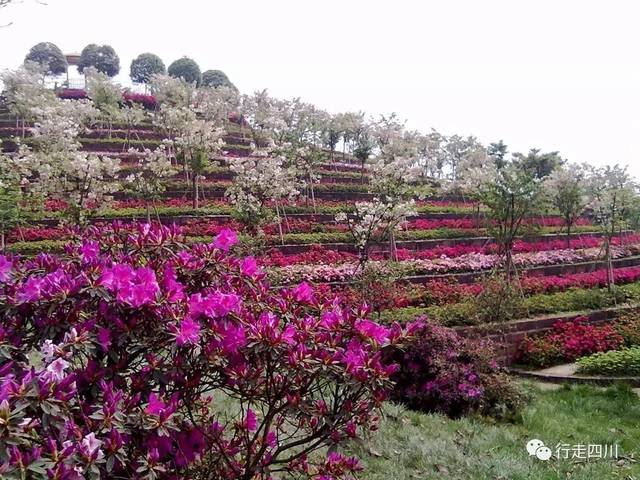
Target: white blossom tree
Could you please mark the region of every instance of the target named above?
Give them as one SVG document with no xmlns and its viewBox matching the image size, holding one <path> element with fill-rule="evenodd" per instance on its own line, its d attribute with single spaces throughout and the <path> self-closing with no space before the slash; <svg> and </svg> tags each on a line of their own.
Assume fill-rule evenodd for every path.
<svg viewBox="0 0 640 480">
<path fill-rule="evenodd" d="M 87 95 L 93 103 L 94 107 L 100 112 L 100 119 L 102 123 L 108 127 L 110 137 L 113 123 L 119 120 L 121 109 L 120 111 L 123 91 L 121 86 L 111 81 L 111 78 L 93 67 L 89 67 L 84 70 L 86 81 L 85 80 Z"/>
<path fill-rule="evenodd" d="M 369 258 L 371 246 L 375 243 L 387 238 L 400 228 L 401 224 L 406 221 L 407 217 L 415 214 L 415 204 L 414 200 L 386 202 L 382 199 L 375 197 L 372 201 L 356 202 L 354 210 L 349 213 L 342 212 L 336 215 L 336 221 L 346 224 L 354 240 L 355 246 L 358 252 L 360 267 L 364 267 Z"/>
<path fill-rule="evenodd" d="M 230 167 L 234 175 L 234 181 L 225 194 L 237 211 L 239 220 L 255 232 L 260 233 L 263 226 L 273 220 L 277 221 L 282 244 L 284 242 L 280 214 L 284 214 L 281 202 L 286 199 L 291 200 L 299 194 L 295 180 L 296 174 L 294 169 L 284 167 L 284 158 L 264 155 L 257 157 L 243 157 L 231 159 Z M 274 205 L 275 213 L 272 209 L 270 204 Z"/>
<path fill-rule="evenodd" d="M 51 105 L 55 105 L 57 99 L 53 91 L 45 87 L 43 80 L 43 67 L 31 62 L 27 63 L 15 70 L 6 70 L 0 74 L 0 79 L 4 86 L 3 94 L 6 98 L 7 104 L 11 113 L 16 116 L 16 128 L 22 127 L 22 137 L 26 132 L 26 123 L 34 121 L 38 116 L 36 111 Z"/>
<path fill-rule="evenodd" d="M 74 103 L 70 101 L 58 100 L 51 104 L 47 101 L 36 109 L 38 117 L 31 129 L 32 141 L 30 146 L 21 145 L 19 151 L 12 159 L 12 166 L 22 178 L 21 187 L 30 195 L 65 200 L 69 206 L 69 213 L 76 222 L 82 222 L 87 209 L 97 209 L 112 198 L 112 194 L 120 188 L 117 178 L 119 167 L 119 160 L 104 156 L 91 155 L 81 151 L 78 135 L 86 127 L 81 123 L 92 117 L 93 109 L 85 102 Z"/>
<path fill-rule="evenodd" d="M 484 177 L 484 182 L 479 185 L 479 197 L 486 210 L 489 221 L 490 231 L 493 235 L 504 258 L 504 269 L 507 282 L 511 283 L 515 270 L 513 259 L 513 246 L 516 238 L 520 233 L 525 219 L 535 213 L 540 207 L 542 199 L 542 190 L 540 182 L 527 170 L 522 168 L 520 164 L 510 161 L 501 168 L 497 168 L 494 175 Z"/>
<path fill-rule="evenodd" d="M 154 150 L 145 149 L 141 152 L 134 149 L 129 149 L 129 153 L 137 155 L 137 170 L 127 176 L 125 179 L 128 189 L 145 202 L 147 222 L 150 222 L 150 204 L 159 198 L 160 194 L 165 191 L 166 188 L 163 181 L 176 173 L 167 152 L 167 145 L 163 144 Z"/>
<path fill-rule="evenodd" d="M 444 149 L 446 138 L 433 129 L 431 132 L 420 136 L 417 142 L 418 162 L 423 168 L 425 176 L 435 179 L 442 179 L 446 162 L 446 155 Z"/>
<path fill-rule="evenodd" d="M 330 160 L 334 161 L 336 147 L 343 135 L 343 126 L 340 120 L 340 113 L 335 115 L 331 115 L 329 119 L 324 124 L 322 133 L 323 137 L 323 143 L 330 151 Z"/>
<path fill-rule="evenodd" d="M 585 187 L 588 201 L 587 206 L 594 220 L 600 228 L 604 238 L 605 259 L 607 267 L 607 283 L 610 290 L 614 284 L 613 269 L 611 255 L 611 239 L 624 228 L 628 219 L 629 212 L 633 207 L 633 202 L 636 195 L 637 186 L 632 180 L 627 171 L 627 167 L 623 167 L 616 165 L 603 167 L 587 166 Z"/>
<path fill-rule="evenodd" d="M 454 135 L 447 137 L 443 146 L 444 162 L 448 170 L 448 175 L 451 181 L 455 181 L 459 174 L 460 169 L 470 155 L 475 155 L 478 150 L 483 151 L 484 147 L 478 142 L 476 138 L 471 136 L 467 137 L 463 137 L 458 135 Z"/>
<path fill-rule="evenodd" d="M 566 231 L 567 245 L 567 249 L 570 245 L 571 229 L 576 222 L 584 212 L 587 202 L 585 189 L 586 171 L 584 166 L 577 164 L 568 164 L 560 167 L 555 170 L 548 176 L 544 180 L 544 187 L 551 204 L 558 210 L 563 219 Z"/>
<path fill-rule="evenodd" d="M 12 229 L 21 224 L 21 206 L 22 196 L 20 186 L 20 176 L 17 170 L 12 167 L 12 158 L 3 154 L 0 147 L 0 165 L 4 166 L 0 170 L 0 252 L 4 252 L 6 244 L 6 234 Z"/>
<path fill-rule="evenodd" d="M 181 161 L 191 182 L 193 208 L 198 210 L 200 197 L 199 186 L 207 168 L 210 164 L 210 157 L 222 149 L 224 130 L 214 122 L 207 120 L 194 119 L 183 123 L 179 128 L 179 135 L 174 138 L 173 145 L 177 159 Z"/>
<path fill-rule="evenodd" d="M 192 104 L 195 91 L 194 85 L 187 82 L 180 78 L 173 77 L 163 74 L 156 74 L 151 77 L 149 88 L 152 93 L 161 107 L 188 107 Z"/>
</svg>

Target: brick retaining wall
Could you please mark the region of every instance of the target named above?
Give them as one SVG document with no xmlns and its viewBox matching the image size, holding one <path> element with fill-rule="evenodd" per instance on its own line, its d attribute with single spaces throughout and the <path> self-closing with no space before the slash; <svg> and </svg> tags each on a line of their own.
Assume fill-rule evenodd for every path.
<svg viewBox="0 0 640 480">
<path fill-rule="evenodd" d="M 463 336 L 478 338 L 486 338 L 495 342 L 499 345 L 497 359 L 502 365 L 513 365 L 518 345 L 526 335 L 536 335 L 551 329 L 554 323 L 561 320 L 572 320 L 580 316 L 587 316 L 588 322 L 596 324 L 603 323 L 613 320 L 621 313 L 638 308 L 637 304 L 631 307 L 627 305 L 598 311 L 574 312 L 561 315 L 551 315 L 514 321 L 500 324 L 477 326 L 454 327 Z"/>
</svg>

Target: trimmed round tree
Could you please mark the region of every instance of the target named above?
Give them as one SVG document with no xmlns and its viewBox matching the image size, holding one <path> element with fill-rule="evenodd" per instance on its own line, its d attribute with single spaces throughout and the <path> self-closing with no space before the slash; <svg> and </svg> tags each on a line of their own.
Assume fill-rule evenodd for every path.
<svg viewBox="0 0 640 480">
<path fill-rule="evenodd" d="M 87 67 L 94 67 L 100 72 L 112 77 L 118 74 L 120 70 L 120 60 L 114 49 L 108 45 L 103 45 L 89 44 L 82 50 L 78 66 L 78 71 L 82 74 Z"/>
<path fill-rule="evenodd" d="M 66 58 L 58 46 L 49 42 L 42 42 L 33 46 L 29 51 L 25 58 L 25 62 L 33 62 L 42 66 L 46 74 L 51 75 L 59 75 L 65 73 L 67 70 L 67 63 Z"/>
<path fill-rule="evenodd" d="M 193 60 L 185 56 L 173 62 L 168 68 L 168 72 L 169 76 L 182 79 L 189 83 L 193 83 L 200 84 L 201 78 L 201 72 L 197 63 Z"/>
<path fill-rule="evenodd" d="M 160 57 L 152 53 L 142 53 L 131 62 L 130 71 L 130 77 L 133 82 L 137 83 L 148 84 L 154 74 L 164 74 L 166 71 L 166 67 Z"/>
<path fill-rule="evenodd" d="M 224 72 L 220 70 L 207 70 L 202 74 L 201 81 L 201 85 L 204 86 L 216 88 L 221 86 L 225 86 L 235 88 L 235 87 Z"/>
</svg>

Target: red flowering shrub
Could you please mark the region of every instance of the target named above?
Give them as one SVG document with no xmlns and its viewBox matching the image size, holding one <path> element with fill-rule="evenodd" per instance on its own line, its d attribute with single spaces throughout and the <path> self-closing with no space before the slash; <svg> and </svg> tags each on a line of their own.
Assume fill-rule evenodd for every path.
<svg viewBox="0 0 640 480">
<path fill-rule="evenodd" d="M 126 91 L 123 95 L 123 100 L 129 104 L 133 103 L 137 103 L 141 105 L 145 108 L 150 110 L 154 110 L 157 106 L 157 101 L 154 95 L 137 93 Z"/>
<path fill-rule="evenodd" d="M 126 91 L 123 95 L 123 99 L 127 104 L 138 103 L 148 109 L 155 109 L 157 105 L 157 100 L 153 95 L 143 94 Z M 57 93 L 58 97 L 64 99 L 84 99 L 88 98 L 87 93 L 84 89 L 73 89 L 67 88 L 58 90 Z"/>
<path fill-rule="evenodd" d="M 62 99 L 71 99 L 75 100 L 80 99 L 84 99 L 88 98 L 86 91 L 83 89 L 78 89 L 64 88 L 66 89 L 61 89 L 57 91 L 58 97 Z"/>
<path fill-rule="evenodd" d="M 501 370 L 495 361 L 493 349 L 488 342 L 460 337 L 454 330 L 430 323 L 426 321 L 410 342 L 399 348 L 393 349 L 390 358 L 401 366 L 392 378 L 396 382 L 391 398 L 405 404 L 410 408 L 428 412 L 436 412 L 455 417 L 471 412 L 477 412 L 498 415 L 508 415 L 514 413 L 521 404 L 524 397 L 518 389 Z"/>
<path fill-rule="evenodd" d="M 598 325 L 590 324 L 586 317 L 578 317 L 573 320 L 556 322 L 550 331 L 537 337 L 525 337 L 518 348 L 517 357 L 518 362 L 529 365 L 543 367 L 563 362 L 570 362 L 580 357 L 594 353 L 616 349 L 623 345 L 624 339 L 616 330 L 613 324 Z"/>
<path fill-rule="evenodd" d="M 321 245 L 314 244 L 310 246 L 308 251 L 296 254 L 285 254 L 277 249 L 271 249 L 264 255 L 260 257 L 260 263 L 265 266 L 274 266 L 281 267 L 289 265 L 302 264 L 336 264 L 357 261 L 357 255 L 349 252 L 342 252 L 326 248 Z"/>
<path fill-rule="evenodd" d="M 398 324 L 388 329 L 369 320 L 365 309 L 350 308 L 304 284 L 279 291 L 271 289 L 253 258 L 237 258 L 227 253 L 237 239 L 233 231 L 222 230 L 211 244 L 184 246 L 177 228 L 141 226 L 134 231 L 114 225 L 109 228 L 91 228 L 76 246 L 68 245 L 64 258 L 42 254 L 31 260 L 0 256 L 0 477 L 5 478 L 45 478 L 65 480 L 88 478 L 223 478 L 268 479 L 276 470 L 300 478 L 342 478 L 359 469 L 358 461 L 332 453 L 323 461 L 314 451 L 376 428 L 376 410 L 385 398 L 395 366 L 383 361 L 382 352 L 404 335 Z"/>
</svg>

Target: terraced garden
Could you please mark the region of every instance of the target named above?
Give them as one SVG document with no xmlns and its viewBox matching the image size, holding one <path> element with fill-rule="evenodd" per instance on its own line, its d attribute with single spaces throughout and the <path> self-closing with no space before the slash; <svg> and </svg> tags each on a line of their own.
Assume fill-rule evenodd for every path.
<svg viewBox="0 0 640 480">
<path fill-rule="evenodd" d="M 573 389 L 551 394 L 509 377 L 506 367 L 542 368 L 617 349 L 619 354 L 581 361 L 620 373 L 640 342 L 640 236 L 635 230 L 638 199 L 632 180 L 621 167 L 582 169 L 551 155 L 512 155 L 469 139 L 413 135 L 393 116 L 369 122 L 356 113 L 332 115 L 297 101 L 281 101 L 263 93 L 242 96 L 220 88 L 196 88 L 182 80 L 160 75 L 152 81 L 153 96 L 129 96 L 98 72 L 89 73 L 87 92 L 49 91 L 26 69 L 4 75 L 5 93 L 1 106 L 0 254 L 0 420 L 11 426 L 0 432 L 0 470 L 16 478 L 72 478 L 73 467 L 92 478 L 308 478 L 352 478 L 361 465 L 344 454 L 358 453 L 367 469 L 361 478 L 598 478 L 627 478 L 638 473 L 632 451 L 640 433 L 628 417 L 638 409 L 638 399 L 628 390 Z M 622 437 L 605 436 L 605 419 L 587 432 L 596 441 L 621 442 L 626 453 L 614 469 L 602 462 L 582 468 L 572 464 L 546 464 L 526 456 L 524 446 L 530 435 L 557 439 L 605 409 L 608 397 L 627 410 L 615 423 Z M 584 403 L 583 417 L 567 420 L 575 403 Z M 380 436 L 368 437 L 382 419 Z M 539 419 L 557 413 L 556 424 Z"/>
</svg>

